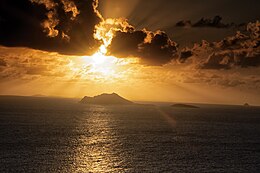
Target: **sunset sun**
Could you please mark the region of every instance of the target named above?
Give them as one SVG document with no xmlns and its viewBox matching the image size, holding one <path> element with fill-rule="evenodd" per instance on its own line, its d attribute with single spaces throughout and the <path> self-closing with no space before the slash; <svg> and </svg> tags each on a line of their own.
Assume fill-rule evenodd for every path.
<svg viewBox="0 0 260 173">
<path fill-rule="evenodd" d="M 111 76 L 115 75 L 115 71 L 117 66 L 117 62 L 118 62 L 117 58 L 116 58 L 112 56 L 106 56 L 101 53 L 102 52 L 98 52 L 91 56 L 83 56 L 84 59 L 89 63 L 91 67 L 90 71 L 100 73 L 97 75 L 107 76 Z"/>
</svg>

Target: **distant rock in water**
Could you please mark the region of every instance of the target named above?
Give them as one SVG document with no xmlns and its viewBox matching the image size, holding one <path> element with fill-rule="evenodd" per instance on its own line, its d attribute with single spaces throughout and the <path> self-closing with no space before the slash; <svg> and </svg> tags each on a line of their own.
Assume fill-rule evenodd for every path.
<svg viewBox="0 0 260 173">
<path fill-rule="evenodd" d="M 249 107 L 250 105 L 247 103 L 244 104 L 245 107 Z"/>
<path fill-rule="evenodd" d="M 123 105 L 134 104 L 134 103 L 126 99 L 125 99 L 117 94 L 116 93 L 108 94 L 105 93 L 100 95 L 92 97 L 85 96 L 80 102 L 80 103 L 85 104 L 89 104 L 106 105 Z"/>
<path fill-rule="evenodd" d="M 199 107 L 191 105 L 183 104 L 176 104 L 172 105 L 172 107 L 177 108 L 199 108 Z"/>
</svg>

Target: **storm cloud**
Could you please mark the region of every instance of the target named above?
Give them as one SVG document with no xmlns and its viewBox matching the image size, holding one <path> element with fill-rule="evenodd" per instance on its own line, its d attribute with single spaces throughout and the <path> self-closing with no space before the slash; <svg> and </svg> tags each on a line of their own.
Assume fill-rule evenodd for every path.
<svg viewBox="0 0 260 173">
<path fill-rule="evenodd" d="M 67 1 L 63 0 L 1 0 L 0 5 L 0 44 L 5 46 L 20 47 L 27 47 L 42 50 L 56 52 L 63 54 L 80 55 L 85 55 L 93 53 L 96 49 L 99 43 L 93 38 L 94 28 L 101 20 L 94 7 L 96 1 L 90 0 L 80 0 L 82 1 L 71 0 Z"/>
</svg>

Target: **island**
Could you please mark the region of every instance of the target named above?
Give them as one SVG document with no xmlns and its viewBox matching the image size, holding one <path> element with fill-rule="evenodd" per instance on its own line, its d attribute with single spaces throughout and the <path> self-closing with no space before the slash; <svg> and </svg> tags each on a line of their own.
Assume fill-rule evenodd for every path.
<svg viewBox="0 0 260 173">
<path fill-rule="evenodd" d="M 85 96 L 85 97 L 79 102 L 83 104 L 87 104 L 104 105 L 129 105 L 134 104 L 134 103 L 122 97 L 115 93 L 110 94 L 104 93 L 103 94 L 92 97 Z"/>
<path fill-rule="evenodd" d="M 247 103 L 246 102 L 243 106 L 246 107 L 248 107 L 251 106 Z"/>
<path fill-rule="evenodd" d="M 199 108 L 199 107 L 191 105 L 185 104 L 173 104 L 172 107 L 177 108 Z"/>
</svg>

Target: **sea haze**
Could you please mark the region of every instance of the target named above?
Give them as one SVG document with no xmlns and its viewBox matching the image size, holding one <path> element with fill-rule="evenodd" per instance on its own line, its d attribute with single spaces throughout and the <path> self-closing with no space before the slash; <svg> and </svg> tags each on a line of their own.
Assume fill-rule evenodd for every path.
<svg viewBox="0 0 260 173">
<path fill-rule="evenodd" d="M 46 98 L 42 97 L 28 97 L 0 96 L 0 172 L 199 172 L 260 172 L 260 107 L 254 107 L 210 105 L 200 105 L 198 109 L 186 108 L 174 108 L 167 104 L 149 105 L 105 106 L 100 106 L 79 104 L 77 99 Z"/>
</svg>

